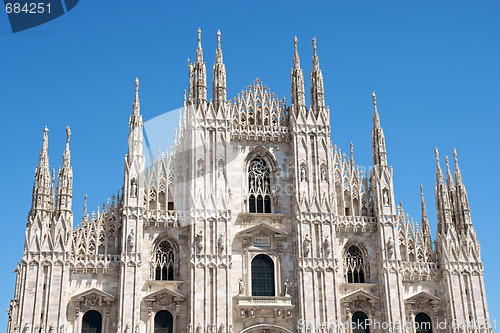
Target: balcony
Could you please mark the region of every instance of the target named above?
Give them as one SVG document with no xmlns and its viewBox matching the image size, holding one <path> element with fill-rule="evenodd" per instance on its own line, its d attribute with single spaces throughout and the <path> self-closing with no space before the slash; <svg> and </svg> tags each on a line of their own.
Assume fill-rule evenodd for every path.
<svg viewBox="0 0 500 333">
<path fill-rule="evenodd" d="M 291 296 L 243 296 L 239 295 L 237 298 L 237 308 L 242 309 L 254 309 L 256 308 L 261 309 L 265 308 L 270 309 L 290 309 L 294 308 Z"/>
</svg>

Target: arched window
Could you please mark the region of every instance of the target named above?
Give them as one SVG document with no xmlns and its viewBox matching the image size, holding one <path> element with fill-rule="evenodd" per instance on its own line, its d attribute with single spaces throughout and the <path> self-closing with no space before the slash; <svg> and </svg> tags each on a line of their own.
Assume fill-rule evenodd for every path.
<svg viewBox="0 0 500 333">
<path fill-rule="evenodd" d="M 415 329 L 416 333 L 432 333 L 432 322 L 430 317 L 425 313 L 418 313 L 415 317 Z"/>
<path fill-rule="evenodd" d="M 255 257 L 252 261 L 251 267 L 252 285 L 252 296 L 275 296 L 274 271 L 274 264 L 271 258 L 264 254 L 260 254 Z"/>
<path fill-rule="evenodd" d="M 363 256 L 359 248 L 355 245 L 351 245 L 346 252 L 345 263 L 346 281 L 349 283 L 365 283 L 365 264 Z"/>
<path fill-rule="evenodd" d="M 352 333 L 369 333 L 369 324 L 367 315 L 363 312 L 360 311 L 356 312 L 352 315 Z"/>
<path fill-rule="evenodd" d="M 102 325 L 102 317 L 101 315 L 98 311 L 92 310 L 85 313 L 82 319 L 82 333 L 101 333 Z"/>
<path fill-rule="evenodd" d="M 173 329 L 173 318 L 172 314 L 168 311 L 164 310 L 157 312 L 154 319 L 154 333 L 172 333 Z"/>
<path fill-rule="evenodd" d="M 248 170 L 248 180 L 249 194 L 248 198 L 249 210 L 250 213 L 271 213 L 271 209 L 270 172 L 267 164 L 261 157 L 257 157 L 250 162 Z"/>
<path fill-rule="evenodd" d="M 175 258 L 174 249 L 171 243 L 165 240 L 164 239 L 157 247 L 155 254 L 155 260 L 154 264 L 155 274 L 155 280 L 174 280 L 174 268 Z"/>
</svg>

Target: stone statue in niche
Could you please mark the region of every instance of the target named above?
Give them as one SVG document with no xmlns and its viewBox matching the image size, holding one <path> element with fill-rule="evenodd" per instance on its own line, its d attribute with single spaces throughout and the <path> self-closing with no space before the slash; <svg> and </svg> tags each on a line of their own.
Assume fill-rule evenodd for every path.
<svg viewBox="0 0 500 333">
<path fill-rule="evenodd" d="M 383 191 L 383 202 L 385 206 L 388 206 L 389 204 L 389 198 L 388 191 L 389 190 L 385 189 Z"/>
<path fill-rule="evenodd" d="M 304 238 L 303 243 L 304 257 L 308 257 L 310 251 L 311 243 L 311 238 L 307 233 Z"/>
<path fill-rule="evenodd" d="M 218 238 L 218 243 L 217 241 L 218 248 L 220 252 L 220 253 L 224 253 L 223 252 L 225 248 L 224 239 L 225 237 L 224 233 L 221 233 Z"/>
<path fill-rule="evenodd" d="M 180 258 L 176 258 L 174 269 L 175 276 L 179 276 L 180 272 Z"/>
<path fill-rule="evenodd" d="M 290 290 L 291 284 L 288 279 L 286 279 L 283 285 L 284 295 L 285 296 L 290 296 Z"/>
<path fill-rule="evenodd" d="M 223 158 L 220 158 L 218 162 L 218 177 L 220 178 L 224 178 L 225 172 L 225 162 Z"/>
<path fill-rule="evenodd" d="M 195 240 L 196 246 L 199 252 L 201 252 L 203 248 L 203 232 L 200 230 L 195 236 Z"/>
<path fill-rule="evenodd" d="M 325 250 L 326 256 L 328 256 L 330 254 L 331 250 L 331 244 L 329 239 L 329 235 L 326 235 L 324 240 L 323 242 L 323 246 Z"/>
<path fill-rule="evenodd" d="M 137 182 L 135 178 L 133 178 L 131 179 L 130 190 L 130 197 L 134 198 L 137 197 Z"/>
<path fill-rule="evenodd" d="M 321 170 L 321 181 L 327 182 L 327 173 L 326 166 L 324 165 L 322 165 Z"/>
<path fill-rule="evenodd" d="M 278 186 L 277 184 L 273 186 L 272 191 L 272 201 L 274 206 L 279 206 L 279 184 Z"/>
<path fill-rule="evenodd" d="M 301 165 L 300 170 L 300 180 L 303 182 L 307 181 L 307 174 L 305 165 Z"/>
<path fill-rule="evenodd" d="M 203 176 L 204 172 L 204 162 L 203 158 L 199 158 L 197 162 L 197 176 Z"/>
<path fill-rule="evenodd" d="M 243 295 L 244 293 L 245 286 L 244 282 L 242 278 L 241 278 L 238 280 L 239 284 L 239 295 Z"/>
<path fill-rule="evenodd" d="M 388 241 L 387 242 L 387 249 L 389 257 L 392 257 L 392 255 L 394 252 L 394 242 L 392 238 L 393 237 L 389 237 Z"/>
<path fill-rule="evenodd" d="M 127 239 L 128 245 L 130 251 L 133 250 L 133 249 L 135 245 L 134 234 L 134 229 L 132 229 Z"/>
</svg>

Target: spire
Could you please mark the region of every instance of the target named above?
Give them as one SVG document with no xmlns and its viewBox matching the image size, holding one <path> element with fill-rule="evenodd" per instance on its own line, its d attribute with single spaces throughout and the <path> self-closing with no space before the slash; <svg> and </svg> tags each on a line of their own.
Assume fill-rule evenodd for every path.
<svg viewBox="0 0 500 333">
<path fill-rule="evenodd" d="M 139 80 L 136 76 L 135 81 L 135 95 L 133 105 L 133 112 L 130 117 L 129 124 L 128 149 L 128 156 L 138 155 L 142 155 L 143 135 L 143 128 L 142 115 L 140 114 L 139 91 Z"/>
<path fill-rule="evenodd" d="M 440 166 L 439 157 L 439 152 L 437 146 L 434 151 L 435 151 L 436 163 L 436 186 L 435 190 L 436 202 L 436 206 L 438 221 L 438 232 L 440 235 L 443 231 L 446 235 L 452 226 L 453 228 L 452 213 L 452 206 L 449 195 L 447 186 L 444 181 L 443 174 Z"/>
<path fill-rule="evenodd" d="M 421 185 L 420 184 L 421 200 L 421 201 L 422 221 L 421 219 L 422 227 L 422 232 L 424 236 L 427 235 L 430 237 L 430 230 L 428 218 L 427 214 L 426 209 L 423 191 L 423 186 Z"/>
<path fill-rule="evenodd" d="M 197 32 L 198 36 L 198 44 L 196 54 L 197 58 L 196 62 L 199 63 L 203 63 L 203 52 L 201 42 L 201 28 L 198 28 Z"/>
<path fill-rule="evenodd" d="M 87 207 L 87 194 L 85 194 L 84 201 L 84 210 L 82 220 L 88 220 Z"/>
<path fill-rule="evenodd" d="M 221 36 L 220 29 L 217 33 L 217 42 L 216 57 L 216 61 L 213 68 L 213 87 L 212 92 L 213 96 L 214 110 L 217 112 L 220 106 L 224 104 L 227 100 L 226 93 L 226 73 L 225 66 L 223 62 L 223 58 L 222 53 L 220 42 Z"/>
<path fill-rule="evenodd" d="M 439 152 L 437 147 L 435 147 L 434 152 L 435 152 L 436 164 L 436 181 L 438 184 L 443 183 L 443 175 L 442 171 L 440 167 L 439 156 Z"/>
<path fill-rule="evenodd" d="M 58 181 L 56 199 L 56 211 L 60 212 L 65 211 L 71 213 L 72 195 L 72 185 L 73 175 L 72 168 L 70 164 L 70 154 L 69 143 L 71 131 L 68 125 L 66 128 L 67 139 L 66 140 L 66 146 L 63 155 L 63 160 L 62 167 L 59 168 L 58 177 Z M 68 220 L 67 219 L 68 225 L 72 226 L 72 221 Z"/>
<path fill-rule="evenodd" d="M 458 226 L 458 229 L 462 231 L 463 233 L 467 233 L 470 228 L 472 228 L 472 224 L 470 216 L 470 207 L 468 202 L 468 198 L 465 186 L 462 181 L 462 176 L 458 165 L 457 152 L 454 148 L 453 153 L 455 164 L 455 171 L 454 169 L 455 179 L 456 198 L 455 207 L 456 210 L 455 214 Z"/>
<path fill-rule="evenodd" d="M 319 67 L 319 59 L 317 55 L 316 44 L 316 38 L 313 38 L 312 42 L 313 46 L 313 68 L 311 71 L 311 79 L 310 77 L 311 85 L 311 109 L 317 117 L 320 113 L 325 112 L 325 101 L 323 80 L 322 73 Z M 329 114 L 326 114 L 326 120 L 330 121 L 329 120 Z"/>
<path fill-rule="evenodd" d="M 207 90 L 206 71 L 206 67 L 203 61 L 203 52 L 201 44 L 201 30 L 200 28 L 197 30 L 198 34 L 198 46 L 196 52 L 196 62 L 193 70 L 194 74 L 193 81 L 193 96 L 195 105 L 198 107 L 206 108 L 207 98 Z"/>
<path fill-rule="evenodd" d="M 50 197 L 52 189 L 52 179 L 49 165 L 48 148 L 48 128 L 45 126 L 43 134 L 43 142 L 39 157 L 39 165 L 36 167 L 34 184 L 32 198 L 32 205 L 31 210 L 33 211 L 38 210 L 47 211 L 53 207 L 50 207 L 51 199 Z"/>
<path fill-rule="evenodd" d="M 135 94 L 133 106 L 133 112 L 134 116 L 138 116 L 140 112 L 140 108 L 139 93 L 139 80 L 137 76 L 135 79 Z"/>
<path fill-rule="evenodd" d="M 302 70 L 300 67 L 300 61 L 297 49 L 297 44 L 298 40 L 296 36 L 294 38 L 294 46 L 293 67 L 291 73 L 291 89 L 292 107 L 294 116 L 297 117 L 301 113 L 305 116 L 307 112 L 305 105 L 305 93 L 303 75 Z"/>
<path fill-rule="evenodd" d="M 293 65 L 293 69 L 300 69 L 300 59 L 298 54 L 298 50 L 297 46 L 298 42 L 297 36 L 294 36 L 294 50 Z"/>
<path fill-rule="evenodd" d="M 445 157 L 445 158 L 447 173 L 447 184 L 449 191 L 453 191 L 454 190 L 454 186 L 453 177 L 452 177 L 450 169 L 448 156 Z"/>
<path fill-rule="evenodd" d="M 462 183 L 462 179 L 461 172 L 459 168 L 457 157 L 457 152 L 455 148 L 454 147 L 453 152 L 455 167 L 454 173 L 455 177 L 455 181 L 457 186 Z"/>
<path fill-rule="evenodd" d="M 380 120 L 379 115 L 377 109 L 377 105 L 375 92 L 372 92 L 372 97 L 374 108 L 373 117 L 372 140 L 372 150 L 374 165 L 384 166 L 387 167 L 387 155 L 386 150 L 385 139 L 383 131 L 380 124 Z"/>
</svg>

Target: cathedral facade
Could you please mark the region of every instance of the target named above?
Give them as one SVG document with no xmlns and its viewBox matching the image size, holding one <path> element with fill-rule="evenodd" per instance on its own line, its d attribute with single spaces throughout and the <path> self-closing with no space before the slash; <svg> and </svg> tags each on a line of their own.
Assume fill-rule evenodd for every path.
<svg viewBox="0 0 500 333">
<path fill-rule="evenodd" d="M 145 161 L 143 127 L 136 79 L 122 189 L 89 215 L 86 206 L 82 221 L 75 229 L 72 208 L 72 169 L 70 161 L 69 127 L 62 165 L 56 175 L 49 167 L 47 128 L 44 132 L 39 164 L 36 168 L 31 207 L 28 215 L 23 256 L 17 266 L 16 291 L 9 310 L 8 333 L 60 332 L 89 333 L 234 333 L 435 332 L 491 332 L 484 283 L 480 247 L 471 220 L 467 195 L 454 150 L 454 171 L 446 157 L 446 170 L 442 171 L 437 150 L 435 195 L 438 221 L 435 242 L 431 236 L 423 195 L 421 223 L 414 222 L 396 202 L 393 186 L 393 170 L 390 166 L 376 101 L 373 93 L 372 167 L 367 174 L 354 161 L 352 145 L 347 155 L 331 143 L 330 110 L 326 104 L 315 39 L 310 82 L 310 107 L 306 106 L 304 80 L 295 39 L 289 106 L 258 80 L 232 99 L 227 98 L 226 74 L 218 32 L 211 101 L 207 100 L 208 83 L 199 31 L 195 62 L 189 65 L 189 86 L 173 148 L 147 166 Z"/>
</svg>

